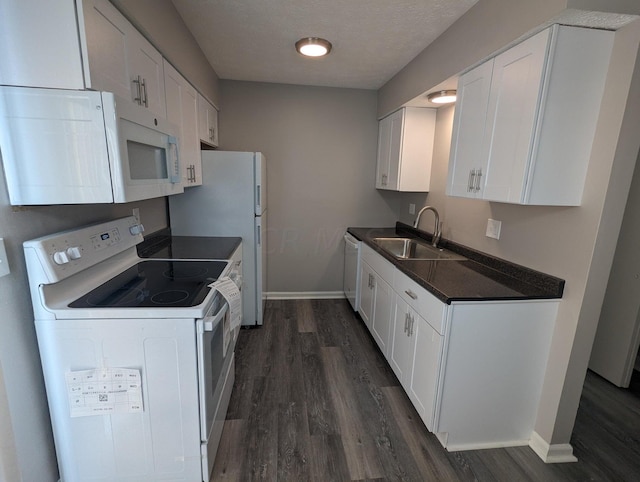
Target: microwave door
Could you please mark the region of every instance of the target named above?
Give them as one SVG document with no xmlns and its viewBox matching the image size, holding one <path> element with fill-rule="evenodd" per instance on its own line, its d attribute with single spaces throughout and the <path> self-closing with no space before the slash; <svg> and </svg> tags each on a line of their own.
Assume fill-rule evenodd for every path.
<svg viewBox="0 0 640 482">
<path fill-rule="evenodd" d="M 165 119 L 156 117 L 146 109 L 115 98 L 113 115 L 108 117 L 114 121 L 110 127 L 112 141 L 109 146 L 111 171 L 117 174 L 113 178 L 114 202 L 128 202 L 175 194 L 183 192 L 180 173 L 178 139 L 173 133 L 178 129 Z"/>
</svg>

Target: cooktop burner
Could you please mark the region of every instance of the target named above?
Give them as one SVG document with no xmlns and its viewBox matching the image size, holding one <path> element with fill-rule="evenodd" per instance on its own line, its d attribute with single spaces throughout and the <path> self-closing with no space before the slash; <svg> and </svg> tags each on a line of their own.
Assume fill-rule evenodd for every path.
<svg viewBox="0 0 640 482">
<path fill-rule="evenodd" d="M 69 304 L 70 308 L 144 307 L 188 307 L 200 305 L 210 290 L 208 285 L 219 278 L 226 266 L 226 261 L 178 261 L 150 260 L 143 261 L 119 274 L 110 280 Z"/>
</svg>

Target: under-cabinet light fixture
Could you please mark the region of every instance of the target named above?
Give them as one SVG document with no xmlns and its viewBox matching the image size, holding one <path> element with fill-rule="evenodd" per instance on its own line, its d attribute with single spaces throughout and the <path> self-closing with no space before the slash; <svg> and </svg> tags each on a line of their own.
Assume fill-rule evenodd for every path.
<svg viewBox="0 0 640 482">
<path fill-rule="evenodd" d="M 302 55 L 312 57 L 321 57 L 327 55 L 331 51 L 332 45 L 328 40 L 316 37 L 308 37 L 298 40 L 295 45 L 296 50 Z"/>
<path fill-rule="evenodd" d="M 427 100 L 433 103 L 440 104 L 451 103 L 456 101 L 456 90 L 444 90 L 427 94 Z"/>
</svg>

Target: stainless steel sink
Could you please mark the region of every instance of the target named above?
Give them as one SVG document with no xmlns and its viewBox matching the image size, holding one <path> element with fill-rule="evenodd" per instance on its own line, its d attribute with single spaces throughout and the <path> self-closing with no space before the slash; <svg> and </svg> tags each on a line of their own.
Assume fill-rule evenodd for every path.
<svg viewBox="0 0 640 482">
<path fill-rule="evenodd" d="M 426 243 L 413 238 L 374 238 L 373 240 L 378 246 L 398 259 L 427 260 L 465 260 L 465 257 L 447 250 L 440 248 L 436 248 Z"/>
</svg>

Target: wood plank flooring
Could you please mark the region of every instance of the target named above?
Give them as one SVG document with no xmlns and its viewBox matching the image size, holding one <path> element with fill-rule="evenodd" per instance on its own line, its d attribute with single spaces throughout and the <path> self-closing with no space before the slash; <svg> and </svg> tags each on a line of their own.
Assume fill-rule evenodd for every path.
<svg viewBox="0 0 640 482">
<path fill-rule="evenodd" d="M 578 463 L 545 464 L 527 447 L 448 453 L 425 428 L 360 318 L 351 309 L 346 300 L 290 300 L 268 302 L 264 327 L 241 330 L 236 350 L 236 380 L 212 477 L 216 481 L 506 481 L 640 481 L 640 380 L 634 376 L 630 390 L 618 389 L 594 374 L 588 373 L 572 441 Z"/>
</svg>

